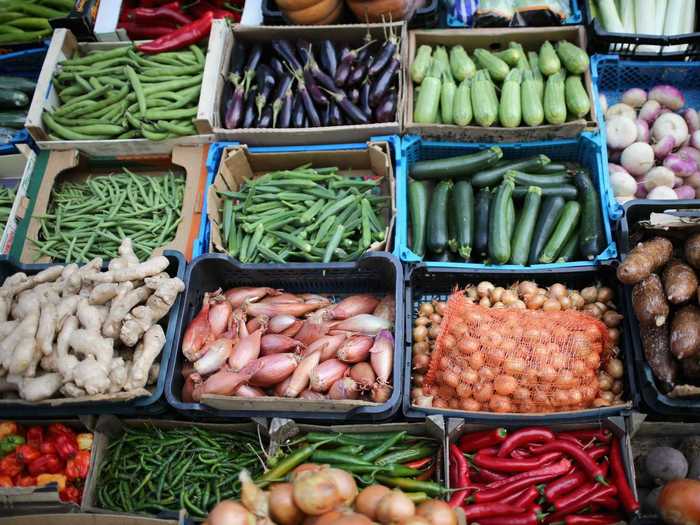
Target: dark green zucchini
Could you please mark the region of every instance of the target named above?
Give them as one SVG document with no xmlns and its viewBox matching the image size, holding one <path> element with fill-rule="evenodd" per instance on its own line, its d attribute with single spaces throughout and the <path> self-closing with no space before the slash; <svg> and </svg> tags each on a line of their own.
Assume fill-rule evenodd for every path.
<svg viewBox="0 0 700 525">
<path fill-rule="evenodd" d="M 482 188 L 478 193 L 476 197 L 475 212 L 474 245 L 472 251 L 476 253 L 479 257 L 484 258 L 488 255 L 488 242 L 489 220 L 489 213 L 490 205 L 493 195 L 490 189 L 486 188 Z"/>
<path fill-rule="evenodd" d="M 23 77 L 5 76 L 0 76 L 0 85 L 2 85 L 4 89 L 11 90 L 15 90 L 20 91 L 28 95 L 32 95 L 36 87 L 36 82 Z"/>
<path fill-rule="evenodd" d="M 565 205 L 560 218 L 554 231 L 545 246 L 539 258 L 539 263 L 550 263 L 556 260 L 558 255 L 562 250 L 566 242 L 574 232 L 579 222 L 581 206 L 577 201 L 568 201 Z"/>
<path fill-rule="evenodd" d="M 524 169 L 520 170 L 527 173 L 536 174 L 549 174 L 562 172 L 568 172 L 569 168 L 566 164 L 560 163 L 556 163 L 552 162 L 544 166 L 534 168 Z"/>
<path fill-rule="evenodd" d="M 605 235 L 602 222 L 601 209 L 601 204 L 598 193 L 591 180 L 589 175 L 586 171 L 580 170 L 575 173 L 575 183 L 579 193 L 579 202 L 581 205 L 581 220 L 579 244 L 580 253 L 586 260 L 592 260 L 603 251 L 605 242 Z"/>
<path fill-rule="evenodd" d="M 448 201 L 448 208 L 447 212 L 448 216 L 448 247 L 450 251 L 456 254 L 458 250 L 458 247 L 456 237 L 457 228 L 456 224 L 457 220 L 456 208 L 454 204 L 454 186 L 449 194 Z"/>
<path fill-rule="evenodd" d="M 506 264 L 510 258 L 510 246 L 509 223 L 508 217 L 509 213 L 509 206 L 512 201 L 511 197 L 514 186 L 512 179 L 506 178 L 497 189 L 490 211 L 489 224 L 489 237 L 488 241 L 489 251 L 489 257 L 492 262 L 496 264 Z"/>
<path fill-rule="evenodd" d="M 569 184 L 574 181 L 571 176 L 564 172 L 559 172 L 555 174 L 549 174 L 545 175 L 533 174 L 522 172 L 513 171 L 513 175 L 516 186 L 538 186 L 542 188 L 547 187 L 558 187 L 564 184 Z"/>
<path fill-rule="evenodd" d="M 427 218 L 430 198 L 428 186 L 425 182 L 417 181 L 410 181 L 408 189 L 409 210 L 411 222 L 412 240 L 410 247 L 412 251 L 418 256 L 423 257 L 425 250 L 425 242 Z"/>
<path fill-rule="evenodd" d="M 529 251 L 531 244 L 540 205 L 542 189 L 536 186 L 530 186 L 526 195 L 520 216 L 512 239 L 511 250 L 511 263 L 521 265 L 527 264 Z"/>
<path fill-rule="evenodd" d="M 12 109 L 25 108 L 29 103 L 29 97 L 21 91 L 13 90 L 0 90 L 0 109 Z"/>
<path fill-rule="evenodd" d="M 507 230 L 509 239 L 512 239 L 515 228 L 516 222 L 516 214 L 514 202 L 511 196 L 508 202 L 507 213 Z"/>
<path fill-rule="evenodd" d="M 0 111 L 0 127 L 5 127 L 10 128 L 19 129 L 23 128 L 26 118 L 26 111 Z"/>
<path fill-rule="evenodd" d="M 542 188 L 542 197 L 555 196 L 561 196 L 567 200 L 576 199 L 578 193 L 576 187 L 569 185 L 562 185 L 553 188 L 547 187 Z M 519 186 L 514 189 L 513 196 L 516 198 L 523 198 L 527 193 L 527 187 Z"/>
<path fill-rule="evenodd" d="M 502 156 L 502 149 L 496 145 L 487 149 L 472 154 L 455 157 L 433 160 L 417 161 L 410 169 L 410 176 L 417 180 L 462 178 L 467 177 L 484 169 L 496 163 Z"/>
<path fill-rule="evenodd" d="M 544 155 L 539 155 L 534 157 L 520 160 L 483 170 L 471 178 L 471 182 L 474 187 L 482 187 L 499 185 L 507 171 L 514 170 L 525 171 L 525 169 L 530 169 L 546 165 L 550 162 L 549 158 Z"/>
<path fill-rule="evenodd" d="M 438 255 L 442 253 L 447 249 L 448 237 L 447 212 L 448 208 L 449 194 L 453 186 L 452 181 L 441 181 L 434 190 L 431 199 L 427 219 L 426 245 L 429 252 L 433 254 Z"/>
<path fill-rule="evenodd" d="M 465 260 L 470 260 L 472 250 L 474 233 L 474 196 L 473 189 L 470 183 L 466 181 L 458 181 L 455 185 L 452 191 L 453 201 L 453 208 L 452 212 L 456 218 L 456 238 L 457 250 L 460 256 Z"/>
<path fill-rule="evenodd" d="M 580 240 L 580 236 L 579 232 L 574 232 L 567 241 L 558 256 L 557 262 L 561 263 L 576 260 L 578 253 L 579 244 Z"/>
<path fill-rule="evenodd" d="M 528 260 L 528 265 L 537 264 L 539 260 L 539 256 L 555 227 L 559 219 L 565 203 L 564 198 L 559 196 L 550 196 L 544 198 L 542 202 L 529 251 Z"/>
</svg>

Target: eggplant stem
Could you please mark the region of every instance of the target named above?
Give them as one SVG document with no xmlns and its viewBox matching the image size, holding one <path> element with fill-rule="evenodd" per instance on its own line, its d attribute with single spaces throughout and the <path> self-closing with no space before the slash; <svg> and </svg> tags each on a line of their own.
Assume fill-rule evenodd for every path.
<svg viewBox="0 0 700 525">
<path fill-rule="evenodd" d="M 272 128 L 276 128 L 276 123 L 278 116 L 280 109 L 281 111 L 282 105 L 282 101 L 279 99 L 277 99 L 273 102 L 272 107 L 272 115 L 273 113 L 272 122 Z"/>
</svg>

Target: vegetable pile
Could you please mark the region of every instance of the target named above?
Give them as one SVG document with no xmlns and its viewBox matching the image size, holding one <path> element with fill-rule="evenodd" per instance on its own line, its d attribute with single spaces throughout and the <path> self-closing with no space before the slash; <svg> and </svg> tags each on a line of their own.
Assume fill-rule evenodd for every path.
<svg viewBox="0 0 700 525">
<path fill-rule="evenodd" d="M 632 306 L 640 327 L 644 355 L 662 391 L 671 392 L 676 386 L 700 384 L 700 309 L 698 305 L 698 271 L 700 267 L 700 233 L 687 234 L 682 241 L 673 242 L 668 238 L 657 236 L 646 240 L 632 249 L 617 270 L 618 280 L 627 285 L 632 285 Z M 692 392 L 684 394 L 682 388 L 673 396 L 696 395 Z"/>
<path fill-rule="evenodd" d="M 123 434 L 109 443 L 104 461 L 99 465 L 99 475 L 96 493 L 96 503 L 102 508 L 121 512 L 158 514 L 163 511 L 177 512 L 185 508 L 191 517 L 202 519 L 222 498 L 237 498 L 241 492 L 237 473 L 246 468 L 256 475 L 261 471 L 259 437 L 255 433 L 212 431 L 191 425 L 182 428 L 134 427 L 126 428 Z"/>
<path fill-rule="evenodd" d="M 105 51 L 98 51 L 63 61 L 52 78 L 62 105 L 51 111 L 44 110 L 42 118 L 52 140 L 83 140 L 144 138 L 155 141 L 196 134 L 192 118 L 196 117 L 205 58 L 199 46 L 191 45 L 190 50 L 147 55 L 127 45 Z"/>
<path fill-rule="evenodd" d="M 479 523 L 483 525 L 527 525 L 563 523 L 570 525 L 606 525 L 625 521 L 624 512 L 633 513 L 639 509 L 639 505 L 629 485 L 623 463 L 621 441 L 605 429 L 585 429 L 555 433 L 546 428 L 528 427 L 509 433 L 504 427 L 461 435 L 459 442 L 450 444 L 450 465 L 451 487 L 464 489 L 453 494 L 449 504 L 453 507 L 462 506 L 469 523 Z"/>
<path fill-rule="evenodd" d="M 301 261 L 322 262 L 355 260 L 368 249 L 377 249 L 383 247 L 387 234 L 385 216 L 391 197 L 381 195 L 382 178 L 363 179 L 358 177 L 339 176 L 335 167 L 315 169 L 306 164 L 295 169 L 274 172 L 246 181 L 237 192 L 218 191 L 223 200 L 221 212 L 222 222 L 219 226 L 222 241 L 228 253 L 244 263 Z"/>
<path fill-rule="evenodd" d="M 165 334 L 159 322 L 169 311 L 185 284 L 178 278 L 170 278 L 165 271 L 170 263 L 165 256 L 155 256 L 141 263 L 134 253 L 129 239 L 125 239 L 119 250 L 120 257 L 110 261 L 107 272 L 101 271 L 102 259 L 96 258 L 79 268 L 77 264 L 51 266 L 31 276 L 19 272 L 7 278 L 0 289 L 0 369 L 4 377 L 4 396 L 14 396 L 17 389 L 20 400 L 39 401 L 51 398 L 59 392 L 65 397 L 78 398 L 100 394 L 115 396 L 123 390 L 140 396 L 147 395 L 146 385 L 157 381 L 160 364 L 156 361 L 166 342 Z"/>
<path fill-rule="evenodd" d="M 69 262 L 87 262 L 96 257 L 114 258 L 119 256 L 119 247 L 123 238 L 130 237 L 136 255 L 140 258 L 148 257 L 155 249 L 164 246 L 174 239 L 181 217 L 185 186 L 184 177 L 175 175 L 171 172 L 157 176 L 135 175 L 123 167 L 123 173 L 89 178 L 81 182 L 65 182 L 55 185 L 52 190 L 47 214 L 40 216 L 41 224 L 38 239 L 32 240 L 41 256 L 48 256 L 55 260 Z"/>
<path fill-rule="evenodd" d="M 0 95 L 0 130 L 2 134 L 11 137 L 19 130 L 23 129 L 26 116 L 36 86 L 36 82 L 22 77 L 4 76 L 0 76 L 0 82 L 4 88 Z"/>
<path fill-rule="evenodd" d="M 4 230 L 6 224 L 9 218 L 14 201 L 15 197 L 15 189 L 3 186 L 0 186 L 0 232 Z"/>
<path fill-rule="evenodd" d="M 72 429 L 61 423 L 52 423 L 47 426 L 33 425 L 23 427 L 12 421 L 0 421 L 0 488 L 15 487 L 41 487 L 55 483 L 61 501 L 81 504 L 84 483 L 90 468 L 93 433 L 77 433 Z"/>
<path fill-rule="evenodd" d="M 606 137 L 609 161 L 608 170 L 611 186 L 617 202 L 621 204 L 636 198 L 659 199 L 693 199 L 700 196 L 700 117 L 694 109 L 687 108 L 680 114 L 685 104 L 685 98 L 679 90 L 669 85 L 657 85 L 647 92 L 639 88 L 632 88 L 623 93 L 621 101 L 609 107 L 605 96 L 601 94 L 600 103 L 605 115 Z"/>
<path fill-rule="evenodd" d="M 612 33 L 635 34 L 652 36 L 656 35 L 668 37 L 692 33 L 695 29 L 695 2 L 691 0 L 646 0 L 642 2 L 617 2 L 618 9 L 614 0 L 596 0 L 590 2 L 596 6 L 600 22 L 605 30 Z M 638 51 L 644 53 L 653 54 L 683 51 L 686 46 L 666 46 L 661 50 L 660 46 L 648 45 L 640 45 Z"/>
<path fill-rule="evenodd" d="M 415 162 L 411 167 L 408 191 L 408 201 L 412 232 L 409 247 L 415 254 L 428 260 L 446 261 L 457 260 L 477 260 L 489 264 L 514 264 L 523 265 L 593 259 L 604 250 L 605 239 L 598 193 L 589 175 L 581 166 L 553 163 L 544 154 L 520 160 L 500 160 L 503 154 L 500 147 L 495 146 L 479 152 L 458 157 Z M 431 194 L 430 181 L 436 182 Z M 516 218 L 516 199 L 520 203 Z"/>
<path fill-rule="evenodd" d="M 53 31 L 49 23 L 50 19 L 66 17 L 73 8 L 74 1 L 70 0 L 1 0 L 0 5 L 0 11 L 2 15 L 0 19 L 0 45 L 19 44 L 26 44 L 38 42 L 50 36 Z"/>
<path fill-rule="evenodd" d="M 563 125 L 567 120 L 584 118 L 590 112 L 590 100 L 581 77 L 589 69 L 589 56 L 574 44 L 561 40 L 556 49 L 547 41 L 541 47 L 538 54 L 533 51 L 525 52 L 521 44 L 512 41 L 506 50 L 495 53 L 480 48 L 473 51 L 474 61 L 460 44 L 452 47 L 448 52 L 445 47 L 420 45 L 410 67 L 411 80 L 420 87 L 414 87 L 413 121 L 418 124 L 452 124 L 466 127 L 473 121 L 481 127 L 499 126 L 512 129 L 521 125 L 538 126 L 544 124 Z M 500 91 L 500 102 L 496 91 Z"/>
<path fill-rule="evenodd" d="M 530 391 L 515 378 L 532 376 L 533 381 L 568 383 L 573 372 L 583 374 L 586 367 L 575 361 L 570 366 L 564 365 L 562 352 L 548 353 L 538 347 L 533 347 L 531 355 L 509 358 L 508 367 L 511 372 L 496 374 L 503 361 L 507 342 L 502 342 L 501 347 L 490 348 L 481 342 L 490 340 L 494 335 L 474 338 L 465 346 L 476 347 L 469 355 L 469 368 L 460 371 L 450 370 L 443 373 L 444 386 L 427 388 L 426 378 L 446 312 L 446 303 L 434 301 L 421 303 L 413 324 L 411 401 L 414 406 L 442 408 L 471 411 L 514 411 L 518 403 L 530 401 Z M 585 375 L 591 379 L 587 386 L 593 386 L 592 406 L 601 407 L 622 403 L 624 367 L 617 353 L 622 317 L 616 310 L 611 289 L 602 285 L 591 286 L 578 291 L 557 283 L 543 289 L 532 281 L 522 281 L 506 288 L 484 281 L 476 285 L 468 285 L 464 291 L 467 299 L 485 308 L 512 308 L 555 313 L 565 310 L 577 310 L 603 322 L 607 328 L 607 337 L 611 344 L 598 358 L 587 353 L 582 359 L 596 365 L 597 370 L 586 370 Z M 460 342 L 451 352 L 456 354 L 463 351 Z M 521 407 L 519 411 L 528 413 L 533 407 Z M 521 369 L 526 362 L 531 364 L 532 368 Z M 572 393 L 572 398 L 580 395 Z M 549 410 L 559 409 L 551 406 Z"/>
<path fill-rule="evenodd" d="M 367 400 L 377 403 L 385 403 L 391 395 L 391 380 L 394 355 L 394 338 L 389 330 L 394 324 L 395 306 L 393 296 L 387 295 L 382 299 L 366 294 L 350 296 L 332 304 L 330 298 L 315 294 L 292 294 L 270 288 L 234 288 L 205 295 L 202 309 L 188 325 L 183 338 L 182 351 L 187 360 L 194 364 L 181 369 L 185 380 L 181 396 L 185 402 L 199 401 L 203 395 L 223 395 L 250 398 L 269 396 L 318 400 Z"/>
<path fill-rule="evenodd" d="M 360 46 L 356 48 L 326 40 L 319 42 L 277 40 L 266 46 L 255 44 L 249 47 L 237 40 L 232 51 L 228 90 L 229 94 L 222 103 L 222 121 L 226 129 L 253 128 L 311 128 L 331 126 L 394 122 L 398 119 L 400 65 L 400 39 L 392 33 L 380 44 L 368 34 Z"/>
<path fill-rule="evenodd" d="M 559 25 L 571 16 L 571 0 L 539 0 L 532 2 L 524 2 L 520 0 L 481 0 L 474 2 L 467 0 L 452 0 L 448 3 L 449 9 L 448 13 L 463 26 L 472 27 L 488 27 L 553 26 Z"/>
</svg>

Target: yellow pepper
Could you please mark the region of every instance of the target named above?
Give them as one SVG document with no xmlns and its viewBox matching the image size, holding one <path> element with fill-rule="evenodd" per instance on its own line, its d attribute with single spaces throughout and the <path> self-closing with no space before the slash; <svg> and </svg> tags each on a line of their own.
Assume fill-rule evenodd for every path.
<svg viewBox="0 0 700 525">
<path fill-rule="evenodd" d="M 18 427 L 16 423 L 12 421 L 2 421 L 0 424 L 0 439 L 4 438 L 10 435 L 18 434 Z"/>
<path fill-rule="evenodd" d="M 78 446 L 80 450 L 91 450 L 93 443 L 93 433 L 81 433 L 77 435 L 77 440 Z"/>
<path fill-rule="evenodd" d="M 61 474 L 39 474 L 36 479 L 38 486 L 43 486 L 54 482 L 58 483 L 58 487 L 59 491 L 65 490 L 67 479 L 65 475 Z"/>
</svg>

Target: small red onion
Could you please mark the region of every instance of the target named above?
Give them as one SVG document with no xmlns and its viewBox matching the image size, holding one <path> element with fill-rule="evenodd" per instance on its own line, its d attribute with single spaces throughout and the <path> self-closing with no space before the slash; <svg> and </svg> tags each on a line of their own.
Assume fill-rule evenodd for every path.
<svg viewBox="0 0 700 525">
<path fill-rule="evenodd" d="M 642 119 L 636 119 L 635 123 L 637 130 L 637 141 L 648 143 L 650 138 L 650 135 L 648 123 Z"/>
<path fill-rule="evenodd" d="M 372 313 L 379 303 L 379 300 L 374 296 L 367 294 L 359 294 L 357 295 L 349 296 L 331 308 L 329 312 L 332 319 L 341 320 L 347 319 L 354 316 L 362 314 L 368 314 Z"/>
<path fill-rule="evenodd" d="M 268 295 L 276 295 L 282 292 L 266 287 L 240 287 L 227 290 L 224 294 L 226 299 L 235 309 L 247 302 L 253 302 L 261 299 Z"/>
<path fill-rule="evenodd" d="M 692 133 L 690 142 L 690 146 L 696 149 L 700 149 L 700 130 L 697 130 Z"/>
<path fill-rule="evenodd" d="M 394 342 L 393 335 L 388 330 L 382 330 L 375 339 L 374 344 L 370 352 L 370 362 L 377 376 L 378 381 L 384 383 L 388 382 L 392 372 L 394 347 Z"/>
<path fill-rule="evenodd" d="M 393 324 L 395 321 L 395 313 L 396 309 L 395 298 L 393 294 L 387 294 L 382 299 L 372 313 L 376 316 L 386 320 Z"/>
<path fill-rule="evenodd" d="M 664 160 L 663 165 L 675 173 L 674 174 L 680 177 L 686 177 L 691 175 L 698 169 L 698 165 L 693 159 L 684 159 L 677 154 L 671 153 Z"/>
<path fill-rule="evenodd" d="M 293 294 L 284 292 L 277 295 L 272 296 L 268 296 L 261 300 L 260 303 L 267 304 L 296 304 L 305 302 L 301 298 Z"/>
<path fill-rule="evenodd" d="M 326 392 L 334 382 L 344 376 L 348 369 L 348 365 L 336 359 L 331 359 L 319 364 L 311 371 L 310 378 L 310 385 L 312 390 L 319 392 Z"/>
<path fill-rule="evenodd" d="M 694 108 L 688 108 L 683 112 L 683 116 L 686 122 L 691 133 L 699 129 L 700 129 L 700 116 Z"/>
<path fill-rule="evenodd" d="M 335 400 L 344 400 L 349 399 L 353 400 L 359 398 L 359 388 L 355 381 L 349 377 L 344 377 L 334 382 L 331 386 L 328 393 L 329 398 Z"/>
<path fill-rule="evenodd" d="M 301 392 L 299 396 L 300 399 L 311 400 L 324 400 L 328 397 L 318 392 L 313 391 L 308 389 Z"/>
<path fill-rule="evenodd" d="M 232 351 L 228 361 L 230 368 L 235 371 L 240 370 L 260 356 L 260 345 L 263 331 L 262 327 L 253 333 L 240 339 Z"/>
<path fill-rule="evenodd" d="M 358 385 L 361 389 L 366 390 L 370 389 L 376 380 L 376 375 L 371 365 L 365 361 L 354 365 L 350 370 L 350 376 Z"/>
<path fill-rule="evenodd" d="M 340 347 L 337 352 L 337 358 L 346 363 L 358 363 L 366 360 L 373 345 L 374 342 L 372 337 L 361 335 L 356 335 L 347 339 Z"/>
<path fill-rule="evenodd" d="M 345 333 L 343 333 L 336 335 L 329 335 L 321 337 L 308 346 L 304 353 L 305 356 L 310 354 L 321 349 L 320 362 L 322 362 L 335 357 L 338 349 L 343 342 L 347 337 Z"/>
<path fill-rule="evenodd" d="M 262 364 L 260 370 L 253 375 L 249 382 L 251 385 L 266 388 L 278 384 L 291 375 L 298 365 L 298 359 L 294 354 L 288 353 L 282 353 L 278 354 L 274 354 L 262 357 L 257 360 Z"/>
<path fill-rule="evenodd" d="M 333 324 L 332 328 L 336 330 L 343 330 L 355 332 L 373 336 L 384 330 L 391 328 L 392 323 L 382 318 L 369 314 L 361 314 Z"/>
<path fill-rule="evenodd" d="M 654 100 L 647 100 L 642 106 L 639 112 L 638 117 L 646 121 L 650 124 L 658 117 L 661 111 L 661 105 L 658 101 Z"/>
<path fill-rule="evenodd" d="M 214 298 L 208 314 L 208 321 L 211 333 L 214 337 L 218 337 L 225 332 L 228 327 L 229 319 L 232 313 L 233 309 L 232 305 L 223 298 L 223 296 L 216 296 L 221 298 Z"/>
<path fill-rule="evenodd" d="M 267 334 L 262 337 L 260 346 L 261 356 L 285 352 L 292 352 L 304 347 L 304 345 L 297 340 L 290 337 L 279 334 Z"/>
<path fill-rule="evenodd" d="M 282 396 L 293 398 L 298 396 L 309 384 L 311 371 L 319 364 L 321 353 L 319 350 L 304 357 L 299 364 L 290 377 L 289 382 L 284 390 L 282 390 Z"/>
<path fill-rule="evenodd" d="M 243 384 L 237 388 L 233 395 L 237 397 L 250 398 L 266 397 L 266 393 L 262 389 L 245 384 Z"/>
<path fill-rule="evenodd" d="M 391 396 L 392 388 L 390 385 L 379 383 L 374 383 L 376 384 L 372 387 L 371 396 L 372 401 L 378 403 L 384 403 L 389 400 Z"/>
<path fill-rule="evenodd" d="M 277 334 L 282 332 L 295 323 L 296 318 L 292 316 L 288 315 L 279 315 L 271 318 L 269 322 L 268 327 L 269 332 Z"/>
<path fill-rule="evenodd" d="M 675 141 L 673 137 L 668 135 L 663 137 L 659 142 L 655 143 L 652 147 L 656 159 L 661 160 L 665 159 L 672 151 L 675 146 Z"/>
</svg>

